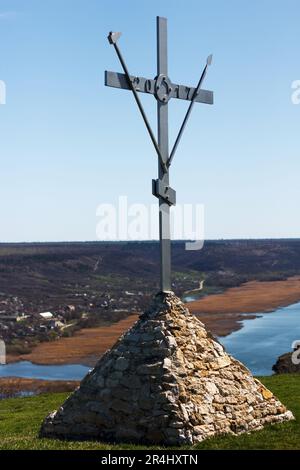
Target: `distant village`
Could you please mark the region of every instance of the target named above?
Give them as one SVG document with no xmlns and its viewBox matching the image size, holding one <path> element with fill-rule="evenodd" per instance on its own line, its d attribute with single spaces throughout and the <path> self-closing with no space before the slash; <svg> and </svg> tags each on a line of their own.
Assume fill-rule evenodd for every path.
<svg viewBox="0 0 300 470">
<path fill-rule="evenodd" d="M 63 337 L 73 336 L 74 332 L 82 328 L 96 326 L 108 322 L 117 321 L 131 314 L 140 312 L 144 305 L 144 293 L 140 291 L 134 292 L 126 290 L 115 297 L 108 293 L 97 295 L 86 292 L 82 293 L 74 293 L 73 302 L 60 305 L 51 302 L 36 304 L 24 300 L 17 296 L 10 296 L 0 291 L 0 339 L 4 339 L 9 353 L 24 354 L 30 352 L 33 346 L 42 341 L 51 341 Z"/>
<path fill-rule="evenodd" d="M 68 244 L 33 246 L 14 248 L 2 247 L 2 256 L 0 246 L 0 339 L 5 340 L 7 353 L 13 355 L 24 355 L 31 352 L 40 342 L 54 341 L 62 337 L 71 337 L 80 329 L 108 325 L 123 319 L 132 314 L 138 314 L 148 308 L 151 296 L 158 290 L 153 273 L 153 247 L 147 245 L 135 248 L 133 257 L 126 245 L 120 251 L 117 245 L 102 246 L 98 244 L 83 243 L 78 245 Z M 197 271 L 174 272 L 172 288 L 180 296 L 188 290 L 198 288 L 200 275 Z M 138 266 L 143 266 L 143 272 L 139 270 Z"/>
</svg>

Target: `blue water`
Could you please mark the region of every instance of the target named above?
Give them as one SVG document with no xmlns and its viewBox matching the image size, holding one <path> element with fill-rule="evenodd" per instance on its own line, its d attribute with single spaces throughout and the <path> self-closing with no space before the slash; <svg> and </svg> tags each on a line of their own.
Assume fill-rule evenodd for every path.
<svg viewBox="0 0 300 470">
<path fill-rule="evenodd" d="M 89 372 L 90 368 L 79 364 L 63 365 L 37 365 L 27 361 L 23 361 L 5 365 L 0 365 L 0 377 L 14 377 L 31 378 L 47 380 L 80 380 Z"/>
<path fill-rule="evenodd" d="M 191 295 L 187 295 L 182 298 L 183 302 L 191 302 L 197 300 L 198 300 L 199 296 L 198 296 L 194 294 L 189 294 Z"/>
<path fill-rule="evenodd" d="M 245 364 L 251 371 L 255 375 L 272 375 L 272 366 L 276 363 L 278 356 L 292 350 L 292 343 L 296 340 L 300 340 L 300 302 L 277 310 L 271 313 L 267 313 L 257 314 L 260 316 L 253 320 L 246 320 L 242 321 L 243 327 L 239 330 L 219 339 L 229 353 Z"/>
<path fill-rule="evenodd" d="M 15 397 L 16 398 L 20 398 L 29 397 L 33 396 L 37 394 L 37 392 L 33 391 L 20 391 L 10 394 L 8 394 L 0 393 L 0 400 L 3 399 Z"/>
<path fill-rule="evenodd" d="M 200 291 L 187 293 L 188 294 L 183 295 L 182 300 L 185 304 L 186 303 L 198 300 L 199 298 L 203 297 L 203 293 L 200 289 Z"/>
</svg>

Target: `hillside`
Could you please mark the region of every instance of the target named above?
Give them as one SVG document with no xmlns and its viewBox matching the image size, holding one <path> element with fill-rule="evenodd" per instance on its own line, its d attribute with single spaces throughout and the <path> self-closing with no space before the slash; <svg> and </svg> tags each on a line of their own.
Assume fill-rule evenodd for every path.
<svg viewBox="0 0 300 470">
<path fill-rule="evenodd" d="M 6 342 L 8 353 L 17 356 L 30 353 L 36 345 L 66 337 L 72 337 L 75 332 L 84 328 L 99 327 L 117 322 L 131 315 L 141 313 L 149 303 L 150 296 L 158 290 L 159 271 L 159 246 L 157 242 L 131 242 L 125 243 L 80 242 L 66 243 L 0 244 L 0 338 Z M 201 297 L 222 292 L 227 288 L 237 287 L 248 281 L 276 281 L 300 274 L 300 240 L 236 240 L 206 241 L 201 251 L 186 251 L 184 242 L 173 242 L 172 257 L 172 288 L 179 297 L 185 292 L 197 289 Z M 280 300 L 279 305 L 299 300 L 298 293 L 294 296 L 283 286 L 284 299 Z M 42 312 L 53 312 L 53 321 L 49 322 L 40 318 Z M 226 325 L 217 331 L 221 335 L 233 329 L 226 318 Z M 204 288 L 199 292 L 199 281 Z M 255 305 L 250 298 L 252 311 Z M 209 325 L 214 330 L 214 325 Z"/>
<path fill-rule="evenodd" d="M 0 290 L 7 294 L 24 296 L 29 300 L 41 299 L 45 296 L 52 298 L 68 297 L 76 288 L 80 290 L 86 286 L 91 289 L 119 288 L 120 279 L 124 290 L 133 283 L 144 292 L 155 292 L 159 286 L 155 280 L 159 278 L 159 246 L 157 242 L 131 242 L 125 243 L 83 242 L 81 243 L 20 244 L 0 244 Z M 184 242 L 173 242 L 172 251 L 172 262 L 174 274 L 174 288 L 179 287 L 183 277 L 177 273 L 193 274 L 189 279 L 191 289 L 198 280 L 197 273 L 205 276 L 207 286 L 230 287 L 251 280 L 276 280 L 300 274 L 300 240 L 240 240 L 206 241 L 202 250 L 196 251 L 186 251 Z"/>
<path fill-rule="evenodd" d="M 51 411 L 57 408 L 67 398 L 64 393 L 41 395 L 37 397 L 0 400 L 0 450 L 23 449 L 68 449 L 72 450 L 79 449 L 117 449 L 145 448 L 141 446 L 120 445 L 112 445 L 96 442 L 71 442 L 42 439 L 37 438 L 40 425 L 44 417 Z M 296 421 L 268 427 L 261 431 L 242 435 L 238 437 L 225 436 L 211 439 L 197 445 L 196 449 L 300 449 L 300 375 L 283 375 L 262 378 L 262 382 L 275 393 L 278 397 L 295 415 Z"/>
</svg>

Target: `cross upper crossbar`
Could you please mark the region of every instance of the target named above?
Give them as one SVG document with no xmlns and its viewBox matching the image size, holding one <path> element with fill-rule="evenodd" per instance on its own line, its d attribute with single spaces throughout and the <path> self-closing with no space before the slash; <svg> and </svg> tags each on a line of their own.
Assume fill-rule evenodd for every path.
<svg viewBox="0 0 300 470">
<path fill-rule="evenodd" d="M 142 77 L 134 76 L 130 76 L 131 81 L 136 91 L 156 95 L 156 87 L 157 79 L 149 79 Z M 130 90 L 130 87 L 127 81 L 125 74 L 109 71 L 105 71 L 105 86 Z M 192 100 L 196 89 L 188 86 L 175 84 L 171 83 L 170 90 L 168 97 L 169 99 L 173 98 L 191 101 Z M 213 105 L 213 92 L 201 89 L 194 102 Z"/>
</svg>

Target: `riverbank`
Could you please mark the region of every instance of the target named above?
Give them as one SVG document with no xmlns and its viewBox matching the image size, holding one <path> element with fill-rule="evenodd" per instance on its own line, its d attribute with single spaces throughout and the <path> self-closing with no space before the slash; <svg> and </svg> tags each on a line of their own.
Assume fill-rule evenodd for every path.
<svg viewBox="0 0 300 470">
<path fill-rule="evenodd" d="M 273 369 L 276 374 L 296 374 L 296 373 L 300 374 L 300 365 L 299 361 L 300 357 L 300 347 L 298 352 L 289 352 L 284 354 L 280 356 L 279 357 L 276 363 L 274 364 Z M 293 354 L 295 358 L 294 362 L 292 358 Z"/>
<path fill-rule="evenodd" d="M 14 377 L 9 377 L 5 378 L 0 378 L 0 398 L 8 398 L 18 396 L 24 396 L 37 395 L 43 393 L 50 393 L 71 392 L 79 385 L 80 381 L 49 381 L 45 380 L 29 379 Z"/>
<path fill-rule="evenodd" d="M 225 336 L 241 328 L 240 320 L 255 318 L 257 312 L 269 312 L 281 307 L 300 301 L 300 277 L 294 277 L 283 281 L 259 282 L 255 281 L 246 283 L 237 288 L 231 288 L 220 294 L 213 294 L 198 300 L 187 303 L 187 307 L 203 321 L 211 332 L 218 336 Z M 41 343 L 29 354 L 23 355 L 8 355 L 7 362 L 29 361 L 35 364 L 83 364 L 89 366 L 94 366 L 96 362 L 103 353 L 112 346 L 121 334 L 133 325 L 139 315 L 132 315 L 112 325 L 82 330 L 69 338 L 62 338 L 53 342 Z"/>
<path fill-rule="evenodd" d="M 241 328 L 240 320 L 256 318 L 257 312 L 261 313 L 270 312 L 281 307 L 296 303 L 300 301 L 300 276 L 281 281 L 272 281 L 264 282 L 252 281 L 235 288 L 231 288 L 220 294 L 213 294 L 187 304 L 189 310 L 200 318 L 213 333 L 219 336 L 225 336 Z"/>
</svg>

